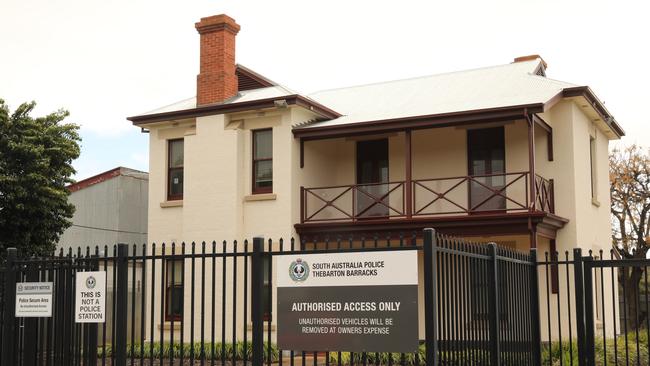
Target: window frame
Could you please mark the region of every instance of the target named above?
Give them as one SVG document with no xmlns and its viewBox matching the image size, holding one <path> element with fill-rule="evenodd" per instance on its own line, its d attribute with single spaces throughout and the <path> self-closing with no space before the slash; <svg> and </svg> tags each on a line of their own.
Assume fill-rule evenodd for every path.
<svg viewBox="0 0 650 366">
<path fill-rule="evenodd" d="M 590 180 L 591 196 L 592 200 L 597 200 L 598 194 L 597 175 L 596 158 L 597 152 L 596 137 L 589 135 L 589 153 L 590 175 Z"/>
<path fill-rule="evenodd" d="M 182 272 L 184 268 L 183 260 L 171 259 L 165 259 L 165 282 L 164 317 L 165 321 L 179 321 L 183 318 L 184 298 L 184 286 L 182 280 L 183 276 Z M 173 295 L 175 289 L 181 289 L 181 294 L 180 298 L 181 314 L 171 314 L 170 312 L 173 307 Z M 175 271 L 175 264 L 179 262 L 181 267 L 180 270 L 179 279 L 174 275 L 174 282 L 170 276 L 170 266 L 173 274 Z M 175 280 L 179 280 L 180 284 L 176 284 Z"/>
<path fill-rule="evenodd" d="M 181 171 L 184 178 L 184 153 L 183 156 L 183 163 L 181 167 L 172 167 L 172 148 L 172 144 L 179 141 L 183 141 L 183 150 L 184 148 L 184 138 L 168 139 L 167 142 L 167 200 L 170 201 L 179 200 L 183 200 L 183 192 L 179 194 L 171 194 L 171 176 L 172 172 Z M 184 179 L 183 180 L 183 190 L 184 192 Z"/>
<path fill-rule="evenodd" d="M 264 273 L 263 278 L 263 289 L 262 294 L 263 298 L 262 302 L 263 310 L 263 320 L 268 321 L 272 319 L 272 306 L 270 301 L 272 292 L 272 283 L 271 279 L 272 275 L 272 271 L 271 256 L 265 256 L 262 258 L 263 262 L 262 269 Z"/>
<path fill-rule="evenodd" d="M 251 142 L 252 146 L 251 167 L 252 176 L 251 177 L 251 189 L 252 194 L 264 194 L 273 192 L 273 171 L 272 167 L 273 157 L 273 139 L 272 128 L 264 128 L 262 129 L 257 129 L 251 130 Z M 270 187 L 256 187 L 256 171 L 257 163 L 263 161 L 271 161 L 271 183 Z M 262 132 L 267 132 L 271 130 L 271 156 L 263 158 L 256 158 L 257 147 L 256 140 L 256 134 Z"/>
</svg>

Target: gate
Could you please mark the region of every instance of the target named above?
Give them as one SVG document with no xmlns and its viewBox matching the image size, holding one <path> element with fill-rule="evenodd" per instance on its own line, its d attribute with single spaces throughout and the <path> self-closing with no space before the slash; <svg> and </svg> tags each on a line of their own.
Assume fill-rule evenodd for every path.
<svg viewBox="0 0 650 366">
<path fill-rule="evenodd" d="M 472 242 L 439 234 L 428 229 L 417 233 L 395 233 L 384 237 L 316 238 L 265 240 L 257 237 L 251 242 L 211 242 L 129 246 L 124 244 L 81 249 L 46 258 L 19 258 L 14 248 L 8 251 L 5 265 L 0 274 L 1 365 L 37 366 L 85 365 L 256 365 L 463 365 L 540 364 L 540 332 L 536 252 L 523 253 L 489 244 Z M 337 350 L 279 350 L 275 344 L 274 258 L 287 254 L 373 252 L 374 251 L 417 250 L 420 265 L 420 348 L 411 354 L 341 352 Z M 78 324 L 74 320 L 75 278 L 80 271 L 107 271 L 107 315 L 105 324 Z M 15 318 L 15 284 L 37 281 L 54 283 L 52 318 Z"/>
<path fill-rule="evenodd" d="M 648 332 L 650 328 L 649 286 L 647 270 L 650 265 L 650 259 L 614 259 L 614 253 L 610 252 L 609 259 L 604 259 L 602 251 L 595 259 L 592 255 L 583 258 L 584 278 L 585 353 L 584 364 L 590 365 L 600 364 L 650 365 L 650 338 Z M 603 283 L 607 277 L 611 279 L 613 288 L 609 297 Z M 611 312 L 607 311 L 607 302 L 612 303 Z M 619 282 L 619 276 L 625 279 Z"/>
</svg>

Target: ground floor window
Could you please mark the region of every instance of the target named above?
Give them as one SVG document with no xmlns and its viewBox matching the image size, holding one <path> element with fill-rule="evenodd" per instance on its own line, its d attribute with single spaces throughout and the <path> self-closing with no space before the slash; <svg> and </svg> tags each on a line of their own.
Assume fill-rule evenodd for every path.
<svg viewBox="0 0 650 366">
<path fill-rule="evenodd" d="M 270 258 L 271 257 L 267 256 L 263 258 L 263 271 L 264 275 L 263 288 L 263 298 L 262 302 L 264 311 L 264 320 L 271 320 L 271 304 L 270 300 L 272 288 L 271 281 L 271 275 Z"/>
<path fill-rule="evenodd" d="M 183 299 L 183 285 L 182 278 L 183 262 L 180 260 L 167 260 L 166 267 L 166 276 L 165 313 L 165 318 L 167 321 L 174 320 L 180 320 L 182 315 Z"/>
</svg>

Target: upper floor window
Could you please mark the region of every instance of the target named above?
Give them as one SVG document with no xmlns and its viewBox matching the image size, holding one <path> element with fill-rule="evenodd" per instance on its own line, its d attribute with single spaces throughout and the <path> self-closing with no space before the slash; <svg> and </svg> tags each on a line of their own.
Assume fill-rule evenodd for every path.
<svg viewBox="0 0 650 366">
<path fill-rule="evenodd" d="M 265 193 L 271 193 L 273 184 L 272 163 L 272 129 L 263 129 L 261 130 L 253 130 L 252 133 L 253 156 L 252 163 L 253 176 L 252 189 L 252 194 Z"/>
<path fill-rule="evenodd" d="M 593 200 L 597 199 L 597 182 L 596 159 L 596 139 L 590 136 L 590 144 L 589 148 L 590 148 L 589 154 L 590 160 L 589 159 L 590 165 L 590 170 L 591 196 Z"/>
<path fill-rule="evenodd" d="M 184 153 L 184 140 L 182 139 L 168 140 L 168 170 L 167 175 L 168 179 L 167 196 L 167 200 L 179 200 L 183 199 L 183 187 Z"/>
</svg>

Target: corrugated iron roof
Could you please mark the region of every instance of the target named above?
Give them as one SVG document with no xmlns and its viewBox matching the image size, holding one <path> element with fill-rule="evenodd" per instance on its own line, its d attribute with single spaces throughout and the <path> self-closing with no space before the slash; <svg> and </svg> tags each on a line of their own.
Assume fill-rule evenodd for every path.
<svg viewBox="0 0 650 366">
<path fill-rule="evenodd" d="M 281 98 L 283 97 L 298 94 L 285 87 L 281 86 L 273 86 L 262 88 L 241 91 L 235 96 L 219 104 L 229 104 L 274 98 Z M 140 114 L 139 116 L 143 116 L 182 110 L 192 109 L 197 107 L 196 101 L 196 97 L 192 97 L 163 107 Z"/>
<path fill-rule="evenodd" d="M 341 125 L 368 121 L 383 120 L 415 116 L 431 115 L 547 102 L 565 88 L 576 86 L 573 84 L 554 80 L 535 74 L 542 59 L 503 65 L 373 84 L 321 91 L 308 95 L 314 100 L 344 115 L 332 120 L 300 125 L 295 128 L 306 128 Z"/>
</svg>

